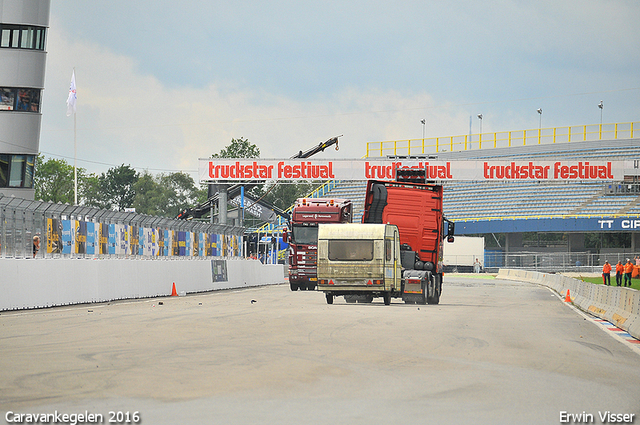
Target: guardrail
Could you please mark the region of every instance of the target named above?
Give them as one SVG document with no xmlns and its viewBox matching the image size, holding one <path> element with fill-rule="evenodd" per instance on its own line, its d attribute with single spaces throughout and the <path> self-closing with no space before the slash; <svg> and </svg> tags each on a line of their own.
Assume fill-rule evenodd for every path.
<svg viewBox="0 0 640 425">
<path fill-rule="evenodd" d="M 616 123 L 546 128 L 453 136 L 376 142 L 367 142 L 366 157 L 385 157 L 389 155 L 415 155 L 454 151 L 460 151 L 541 144 L 547 144 L 610 139 L 631 139 L 640 135 L 640 122 L 632 122 L 628 123 Z"/>
<path fill-rule="evenodd" d="M 560 275 L 521 270 L 501 269 L 496 278 L 521 281 L 544 285 L 551 288 L 564 297 L 568 295 L 574 305 L 587 313 L 606 320 L 625 330 L 635 338 L 640 339 L 640 291 L 624 287 L 597 285 Z"/>
</svg>

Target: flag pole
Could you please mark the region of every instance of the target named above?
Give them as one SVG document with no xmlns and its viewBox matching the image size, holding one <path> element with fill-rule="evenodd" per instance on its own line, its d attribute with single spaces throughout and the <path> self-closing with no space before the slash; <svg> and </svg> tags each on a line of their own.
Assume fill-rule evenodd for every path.
<svg viewBox="0 0 640 425">
<path fill-rule="evenodd" d="M 78 189 L 77 172 L 77 168 L 76 164 L 77 160 L 77 121 L 76 117 L 77 113 L 74 111 L 74 205 L 78 206 Z M 74 70 L 75 73 L 75 67 Z"/>
<path fill-rule="evenodd" d="M 74 205 L 78 206 L 78 192 L 77 169 L 77 115 L 76 108 L 77 100 L 75 76 L 75 67 L 73 67 L 72 79 L 73 101 L 74 130 Z"/>
<path fill-rule="evenodd" d="M 77 171 L 77 127 L 76 110 L 77 96 L 75 78 L 75 66 L 73 69 L 70 86 L 69 93 L 67 100 L 67 111 L 66 115 L 69 116 L 73 113 L 74 119 L 74 162 L 73 166 L 74 170 L 74 205 L 78 205 L 78 194 Z"/>
</svg>

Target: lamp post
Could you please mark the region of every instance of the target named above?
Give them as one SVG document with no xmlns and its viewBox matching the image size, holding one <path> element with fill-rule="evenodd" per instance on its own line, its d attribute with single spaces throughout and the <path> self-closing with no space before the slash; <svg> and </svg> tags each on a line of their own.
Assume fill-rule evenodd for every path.
<svg viewBox="0 0 640 425">
<path fill-rule="evenodd" d="M 537 111 L 539 115 L 539 123 L 538 140 L 538 144 L 542 143 L 541 142 L 541 119 L 543 111 L 542 108 L 538 108 Z"/>
<path fill-rule="evenodd" d="M 602 138 L 602 123 L 603 109 L 604 105 L 602 99 L 598 105 L 599 110 L 600 108 L 600 121 L 599 134 L 601 140 Z"/>
<path fill-rule="evenodd" d="M 540 117 L 539 120 L 539 131 L 541 128 L 541 119 L 543 111 L 542 108 L 538 108 L 537 111 Z"/>
<path fill-rule="evenodd" d="M 426 119 L 423 119 L 420 121 L 423 127 L 423 132 L 422 137 L 424 143 L 425 135 L 426 123 Z"/>
<path fill-rule="evenodd" d="M 478 114 L 477 116 L 479 120 L 480 127 L 479 134 L 479 149 L 481 149 L 482 137 L 482 130 L 483 114 Z"/>
</svg>

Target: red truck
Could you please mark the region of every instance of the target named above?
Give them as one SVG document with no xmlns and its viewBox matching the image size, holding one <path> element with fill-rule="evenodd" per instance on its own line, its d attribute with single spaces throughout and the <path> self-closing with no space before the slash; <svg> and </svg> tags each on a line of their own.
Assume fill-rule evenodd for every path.
<svg viewBox="0 0 640 425">
<path fill-rule="evenodd" d="M 443 217 L 442 185 L 425 183 L 424 175 L 413 175 L 412 169 L 402 173 L 399 169 L 398 181 L 368 181 L 362 223 L 342 226 L 320 225 L 318 248 L 318 289 L 326 293 L 327 303 L 332 304 L 335 296 L 344 296 L 347 302 L 371 302 L 376 297 L 383 297 L 384 304 L 390 304 L 392 298 L 401 298 L 405 303 L 438 304 L 442 290 L 442 246 L 444 237 L 453 242 L 454 224 Z"/>
<path fill-rule="evenodd" d="M 317 251 L 318 223 L 350 223 L 352 219 L 352 205 L 350 200 L 325 198 L 298 198 L 294 205 L 289 223 L 289 229 L 284 235 L 284 239 L 289 245 L 289 275 L 290 287 L 292 291 L 301 290 L 315 290 L 317 282 Z"/>
</svg>

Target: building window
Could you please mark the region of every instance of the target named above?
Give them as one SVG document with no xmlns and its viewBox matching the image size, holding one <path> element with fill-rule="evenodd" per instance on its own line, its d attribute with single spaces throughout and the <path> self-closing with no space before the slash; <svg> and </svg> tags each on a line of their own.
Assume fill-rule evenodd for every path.
<svg viewBox="0 0 640 425">
<path fill-rule="evenodd" d="M 40 102 L 41 90 L 39 89 L 25 88 L 6 88 L 0 87 L 0 111 L 11 111 L 34 112 L 40 112 Z"/>
<path fill-rule="evenodd" d="M 31 155 L 25 155 L 25 167 L 24 172 L 23 187 L 28 188 L 32 188 L 34 182 L 35 160 L 35 156 Z"/>
<path fill-rule="evenodd" d="M 35 155 L 20 155 L 0 154 L 0 187 L 27 188 L 33 188 L 34 165 L 35 159 Z"/>
<path fill-rule="evenodd" d="M 9 181 L 9 187 L 21 187 L 23 183 L 24 168 L 25 162 L 25 155 L 12 155 L 9 173 L 10 176 Z"/>
<path fill-rule="evenodd" d="M 0 154 L 0 187 L 8 187 L 9 165 L 9 159 L 10 155 L 8 155 Z"/>
<path fill-rule="evenodd" d="M 33 26 L 21 25 L 0 24 L 0 48 L 10 48 L 36 50 L 45 50 L 45 40 L 46 28 Z"/>
</svg>

